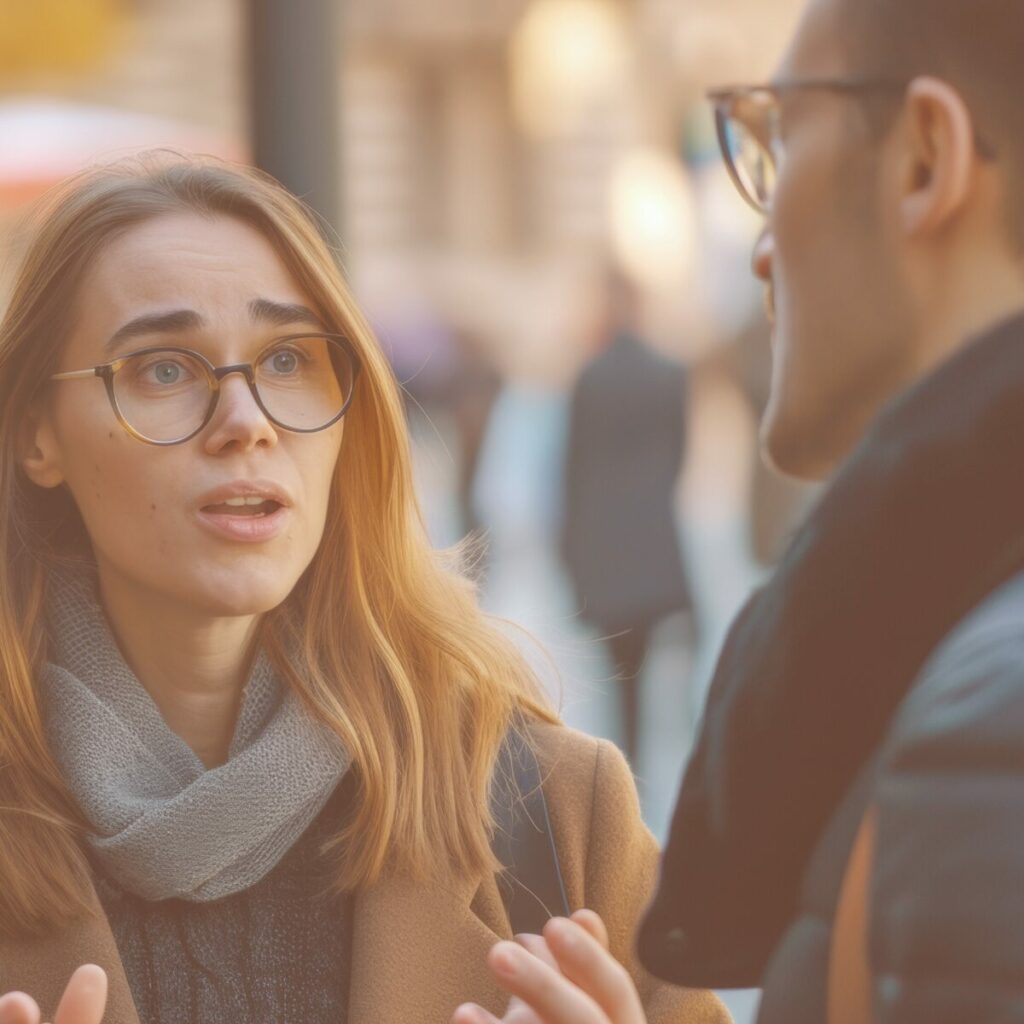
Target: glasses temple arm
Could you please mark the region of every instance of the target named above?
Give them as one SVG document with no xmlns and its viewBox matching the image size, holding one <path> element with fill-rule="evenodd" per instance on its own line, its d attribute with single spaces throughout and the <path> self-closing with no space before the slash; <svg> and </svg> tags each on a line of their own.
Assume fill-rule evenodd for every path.
<svg viewBox="0 0 1024 1024">
<path fill-rule="evenodd" d="M 52 374 L 49 379 L 54 380 L 69 380 L 97 376 L 96 368 L 91 368 L 86 370 L 70 371 Z"/>
</svg>

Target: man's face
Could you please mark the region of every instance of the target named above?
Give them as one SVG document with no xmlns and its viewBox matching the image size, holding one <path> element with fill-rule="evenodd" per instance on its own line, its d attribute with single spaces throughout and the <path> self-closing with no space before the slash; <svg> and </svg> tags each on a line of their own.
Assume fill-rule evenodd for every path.
<svg viewBox="0 0 1024 1024">
<path fill-rule="evenodd" d="M 781 471 L 806 478 L 823 478 L 848 454 L 882 404 L 908 381 L 912 316 L 902 279 L 894 190 L 888 186 L 883 141 L 872 138 L 858 98 L 816 90 L 789 92 L 782 100 L 782 134 L 783 152 L 772 210 L 754 256 L 754 270 L 769 289 L 774 315 L 772 389 L 761 432 L 765 453 Z M 777 77 L 778 81 L 849 78 L 860 74 L 843 52 L 838 9 L 843 0 L 813 0 Z"/>
</svg>

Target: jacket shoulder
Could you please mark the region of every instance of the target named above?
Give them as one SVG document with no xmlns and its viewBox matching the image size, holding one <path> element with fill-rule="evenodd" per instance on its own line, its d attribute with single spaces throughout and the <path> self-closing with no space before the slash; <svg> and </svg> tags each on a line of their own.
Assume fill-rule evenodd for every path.
<svg viewBox="0 0 1024 1024">
<path fill-rule="evenodd" d="M 536 722 L 527 726 L 526 735 L 537 756 L 543 778 L 548 779 L 556 770 L 561 777 L 566 772 L 577 784 L 592 780 L 601 747 L 611 744 L 565 725 Z"/>
<path fill-rule="evenodd" d="M 603 877 L 603 864 L 615 862 L 623 872 L 633 871 L 644 889 L 653 886 L 658 854 L 656 842 L 643 820 L 633 775 L 620 749 L 608 740 L 594 738 L 565 726 L 544 725 L 531 728 L 529 737 L 536 753 L 553 833 L 570 902 L 579 907 L 599 903 L 609 880 Z"/>
<path fill-rule="evenodd" d="M 658 845 L 643 821 L 632 773 L 621 751 L 609 741 L 594 738 L 567 727 L 542 724 L 529 728 L 529 736 L 538 757 L 568 899 L 573 910 L 586 906 L 600 914 L 606 926 L 613 955 L 626 967 L 638 988 L 649 1024 L 728 1024 L 729 1014 L 711 992 L 684 989 L 661 983 L 644 970 L 636 957 L 635 940 L 640 918 L 653 893 L 658 867 Z"/>
</svg>

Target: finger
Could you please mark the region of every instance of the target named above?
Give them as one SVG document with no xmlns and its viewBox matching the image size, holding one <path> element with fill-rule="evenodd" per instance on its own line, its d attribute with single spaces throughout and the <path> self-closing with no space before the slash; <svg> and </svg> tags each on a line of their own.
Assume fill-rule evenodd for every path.
<svg viewBox="0 0 1024 1024">
<path fill-rule="evenodd" d="M 557 970 L 557 963 L 545 940 L 542 936 L 530 933 L 522 933 L 515 936 L 515 941 L 533 955 L 551 967 Z"/>
<path fill-rule="evenodd" d="M 83 965 L 74 972 L 63 994 L 54 1019 L 54 1024 L 101 1024 L 107 997 L 107 977 L 103 969 L 95 965 Z"/>
<path fill-rule="evenodd" d="M 573 913 L 570 919 L 582 927 L 606 949 L 610 949 L 610 941 L 607 930 L 602 918 L 594 911 L 587 909 L 582 909 Z"/>
<path fill-rule="evenodd" d="M 0 998 L 0 1024 L 38 1024 L 40 1017 L 39 1007 L 31 997 L 21 992 L 10 992 Z"/>
<path fill-rule="evenodd" d="M 631 977 L 624 967 L 593 937 L 576 923 L 563 918 L 549 920 L 544 930 L 544 936 L 564 975 L 590 997 L 615 1024 L 643 1024 L 645 1019 L 641 1001 Z"/>
<path fill-rule="evenodd" d="M 530 933 L 521 933 L 514 937 L 516 942 L 523 946 L 529 952 L 555 970 L 559 970 L 555 959 L 542 936 Z M 518 997 L 513 997 L 502 1020 L 502 1024 L 543 1024 L 537 1014 Z"/>
<path fill-rule="evenodd" d="M 458 1007 L 452 1017 L 451 1024 L 502 1024 L 493 1014 L 476 1004 L 466 1003 Z"/>
<path fill-rule="evenodd" d="M 547 1024 L 612 1024 L 593 999 L 556 970 L 514 943 L 502 942 L 492 947 L 488 957 L 488 963 L 498 982 L 504 989 L 527 1005 Z"/>
<path fill-rule="evenodd" d="M 534 1011 L 519 999 L 513 998 L 510 1002 L 505 1014 L 501 1017 L 500 1021 L 490 1012 L 476 1004 L 464 1004 L 457 1009 L 456 1014 L 452 1019 L 452 1024 L 544 1024 Z"/>
</svg>

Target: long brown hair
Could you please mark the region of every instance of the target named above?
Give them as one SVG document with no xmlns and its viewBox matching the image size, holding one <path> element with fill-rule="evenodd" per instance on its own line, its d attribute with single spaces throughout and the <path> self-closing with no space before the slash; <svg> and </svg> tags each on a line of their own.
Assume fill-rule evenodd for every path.
<svg viewBox="0 0 1024 1024">
<path fill-rule="evenodd" d="M 533 674 L 510 640 L 480 611 L 473 586 L 446 555 L 430 548 L 414 493 L 408 439 L 399 391 L 381 350 L 347 290 L 334 253 L 308 211 L 275 182 L 254 171 L 196 158 L 151 154 L 82 173 L 53 193 L 43 206 L 0 328 L 0 934 L 38 934 L 82 912 L 89 892 L 82 843 L 84 825 L 48 749 L 34 681 L 46 653 L 44 618 L 47 568 L 78 545 L 89 552 L 80 518 L 67 494 L 36 489 L 19 468 L 20 435 L 34 401 L 57 364 L 77 292 L 89 262 L 117 235 L 155 216 L 182 211 L 241 219 L 264 234 L 331 327 L 349 336 L 363 365 L 334 479 L 326 527 L 318 553 L 285 603 L 263 619 L 262 634 L 268 649 L 312 713 L 332 727 L 352 755 L 357 786 L 352 813 L 336 839 L 337 887 L 344 890 L 371 884 L 389 872 L 405 872 L 417 877 L 494 869 L 488 793 L 498 747 L 515 715 L 557 722 Z"/>
</svg>

